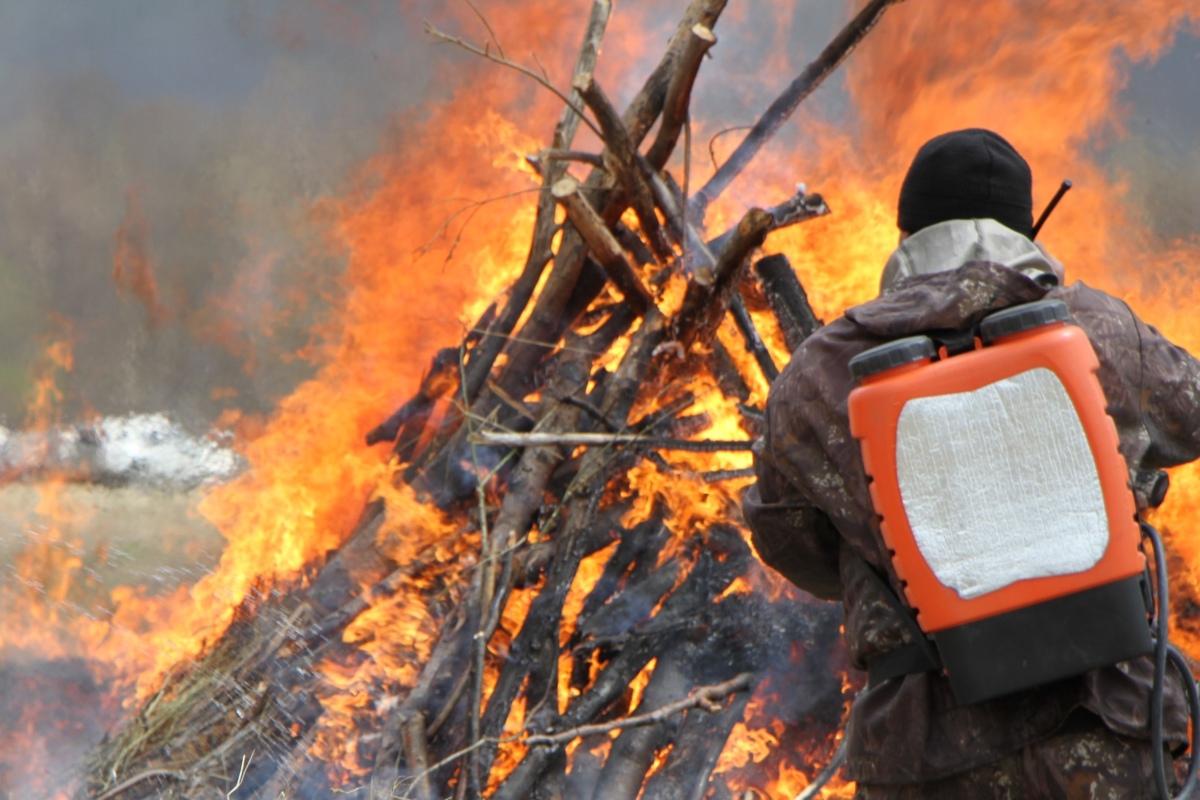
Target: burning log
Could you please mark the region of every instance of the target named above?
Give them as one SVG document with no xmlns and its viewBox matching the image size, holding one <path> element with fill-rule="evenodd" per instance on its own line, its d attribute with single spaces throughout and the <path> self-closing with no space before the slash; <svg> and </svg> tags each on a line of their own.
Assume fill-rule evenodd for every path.
<svg viewBox="0 0 1200 800">
<path fill-rule="evenodd" d="M 870 0 L 860 12 L 845 26 L 822 52 L 772 103 L 751 129 L 734 153 L 715 173 L 693 199 L 693 211 L 702 217 L 704 208 L 724 191 L 782 126 L 803 101 L 837 68 L 879 21 L 888 7 L 900 0 Z"/>
<path fill-rule="evenodd" d="M 823 323 L 813 313 L 806 294 L 786 256 L 780 254 L 761 259 L 755 265 L 754 270 L 763 288 L 768 302 L 773 310 L 783 332 L 788 348 L 793 351 Z"/>
<path fill-rule="evenodd" d="M 332 785 L 320 748 L 352 749 L 357 772 L 344 767 L 338 787 L 369 789 L 372 798 L 591 796 L 597 798 L 696 798 L 749 787 L 724 773 L 725 744 L 803 663 L 825 667 L 839 626 L 836 608 L 803 602 L 771 585 L 738 527 L 737 497 L 715 484 L 746 478 L 755 423 L 742 363 L 714 335 L 731 312 L 768 381 L 777 375 L 776 359 L 759 336 L 738 289 L 752 256 L 772 230 L 829 212 L 822 199 L 803 190 L 774 210 L 750 209 L 731 233 L 705 243 L 665 167 L 689 115 L 690 93 L 724 1 L 692 1 L 661 61 L 624 114 L 618 114 L 591 76 L 609 12 L 609 0 L 596 0 L 551 145 L 530 161 L 543 178 L 528 258 L 502 307 L 497 302 L 459 347 L 441 350 L 415 396 L 368 436 L 368 443 L 398 440 L 396 470 L 343 543 L 292 584 L 252 598 L 199 662 L 169 675 L 155 697 L 94 753 L 80 797 L 227 797 L 235 775 L 242 797 L 317 796 Z M 430 629 L 422 647 L 388 644 L 405 669 L 370 671 L 380 654 L 366 645 L 384 632 L 363 622 L 402 607 L 419 603 Z M 755 267 L 790 345 L 806 331 L 804 294 L 790 269 L 766 258 Z M 841 678 L 786 720 L 789 753 L 803 754 L 802 737 L 826 742 L 838 720 L 812 708 L 842 708 Z M 332 721 L 342 710 L 329 687 L 361 671 L 368 675 L 349 725 Z M 421 499 L 444 510 L 445 532 L 426 537 L 407 520 Z M 569 150 L 581 119 L 601 135 L 605 149 L 596 157 Z M 705 434 L 723 419 L 734 419 L 745 437 Z M 514 66 L 504 55 L 434 32 L 494 61 Z M 582 182 L 565 173 L 570 161 L 594 167 Z M 434 405 L 454 403 L 432 431 Z M 641 144 L 660 117 L 658 132 L 645 154 Z M 610 282 L 622 299 L 603 292 Z"/>
<path fill-rule="evenodd" d="M 686 348 L 696 341 L 707 342 L 711 339 L 728 305 L 745 262 L 751 252 L 763 243 L 774 218 L 762 209 L 754 208 L 745 215 L 711 269 L 706 267 L 697 269 L 695 277 L 689 284 L 678 319 L 676 335 Z"/>
</svg>

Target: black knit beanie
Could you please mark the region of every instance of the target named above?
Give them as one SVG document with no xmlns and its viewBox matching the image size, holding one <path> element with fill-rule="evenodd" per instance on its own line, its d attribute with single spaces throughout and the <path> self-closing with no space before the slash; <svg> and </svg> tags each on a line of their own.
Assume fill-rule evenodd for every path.
<svg viewBox="0 0 1200 800">
<path fill-rule="evenodd" d="M 1009 228 L 1031 238 L 1033 222 L 1031 169 L 1028 164 L 1005 139 L 993 132 L 983 129 L 968 129 L 942 134 L 923 145 L 916 155 L 902 185 L 899 201 L 898 226 L 903 232 L 914 233 L 928 226 L 948 220 L 986 218 L 994 219 Z"/>
</svg>

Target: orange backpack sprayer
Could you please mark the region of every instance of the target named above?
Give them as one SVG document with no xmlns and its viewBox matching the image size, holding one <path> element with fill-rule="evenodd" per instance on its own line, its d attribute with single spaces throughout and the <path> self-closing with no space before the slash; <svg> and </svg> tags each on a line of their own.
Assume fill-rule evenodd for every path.
<svg viewBox="0 0 1200 800">
<path fill-rule="evenodd" d="M 1126 464 L 1097 374 L 1099 362 L 1085 332 L 1071 323 L 1067 305 L 1054 299 L 994 312 L 973 331 L 944 338 L 914 336 L 875 347 L 851 359 L 850 371 L 860 385 L 849 395 L 849 426 L 859 445 L 883 539 L 915 622 L 935 650 L 958 702 L 969 705 L 1154 652 L 1158 666 L 1152 721 L 1161 729 L 1162 675 L 1170 652 L 1166 638 L 1165 566 L 1156 540 L 1158 607 L 1156 630 L 1152 633 L 1143 533 L 1154 534 L 1138 517 Z M 1192 708 L 1200 711 L 1200 701 L 1183 657 L 1170 656 L 1186 677 Z M 1191 793 L 1197 759 L 1193 759 L 1185 793 Z M 1160 772 L 1160 793 L 1167 798 L 1165 774 Z"/>
</svg>

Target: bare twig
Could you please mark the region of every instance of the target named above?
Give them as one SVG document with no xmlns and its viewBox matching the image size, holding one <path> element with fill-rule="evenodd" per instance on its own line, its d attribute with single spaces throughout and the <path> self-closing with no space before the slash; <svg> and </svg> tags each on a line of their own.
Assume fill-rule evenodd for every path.
<svg viewBox="0 0 1200 800">
<path fill-rule="evenodd" d="M 241 761 L 238 777 L 236 783 L 226 795 L 226 800 L 230 800 L 236 791 L 241 788 L 254 756 L 254 751 L 252 751 L 249 756 L 243 755 Z"/>
<path fill-rule="evenodd" d="M 478 17 L 487 30 L 490 36 L 492 41 L 495 45 L 500 57 L 505 58 L 505 54 L 499 39 L 486 16 L 469 0 L 463 0 Z"/>
<path fill-rule="evenodd" d="M 151 769 L 138 774 L 97 796 L 94 800 L 110 800 L 122 794 L 143 781 L 155 778 L 168 778 L 175 781 L 186 781 L 187 776 L 171 770 Z"/>
<path fill-rule="evenodd" d="M 539 191 L 535 189 L 523 189 L 482 200 L 466 201 L 466 205 L 462 206 L 448 215 L 426 243 L 413 251 L 414 256 L 418 259 L 428 254 L 434 245 L 435 241 L 445 238 L 451 224 L 458 216 L 466 213 L 467 217 L 452 241 L 444 262 L 450 261 L 467 227 L 476 214 L 485 206 L 500 201 Z"/>
<path fill-rule="evenodd" d="M 703 217 L 703 211 L 711 201 L 721 194 L 789 118 L 799 105 L 840 65 L 853 49 L 872 29 L 889 6 L 899 0 L 869 0 L 865 7 L 845 26 L 822 52 L 773 102 L 755 124 L 736 150 L 691 201 L 698 217 Z"/>
<path fill-rule="evenodd" d="M 708 150 L 712 167 L 715 171 L 719 166 L 715 152 L 715 144 L 717 140 L 727 134 L 739 131 L 752 129 L 753 126 L 747 125 L 743 126 L 735 126 L 725 128 L 713 134 L 708 143 Z"/>
<path fill-rule="evenodd" d="M 528 746 L 560 746 L 578 738 L 662 722 L 678 713 L 697 707 L 711 713 L 718 713 L 721 709 L 717 703 L 732 694 L 750 688 L 754 677 L 752 673 L 743 673 L 730 680 L 719 684 L 697 688 L 685 698 L 659 708 L 652 712 L 611 721 L 607 723 L 585 725 L 557 733 L 527 737 L 524 743 Z"/>
<path fill-rule="evenodd" d="M 475 55 L 497 64 L 514 70 L 530 78 L 554 94 L 578 116 L 599 138 L 603 139 L 603 134 L 584 114 L 582 107 L 575 103 L 550 82 L 544 75 L 496 54 L 491 53 L 487 47 L 481 48 L 462 39 L 439 30 L 427 21 L 424 28 L 428 35 L 439 41 L 455 45 Z"/>
<path fill-rule="evenodd" d="M 655 449 L 669 449 L 699 452 L 745 451 L 752 449 L 753 441 L 684 440 L 652 437 L 636 434 L 584 433 L 515 433 L 479 431 L 471 436 L 476 443 L 511 447 L 578 446 L 639 445 Z"/>
</svg>

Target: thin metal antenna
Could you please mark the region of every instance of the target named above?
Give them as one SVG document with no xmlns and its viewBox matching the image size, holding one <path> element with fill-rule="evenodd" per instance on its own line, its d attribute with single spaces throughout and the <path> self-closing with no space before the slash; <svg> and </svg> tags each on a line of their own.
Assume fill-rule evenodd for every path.
<svg viewBox="0 0 1200 800">
<path fill-rule="evenodd" d="M 1073 184 L 1070 179 L 1063 181 L 1058 190 L 1033 226 L 1031 239 L 1035 239 L 1046 221 L 1067 191 L 1072 188 Z"/>
</svg>

